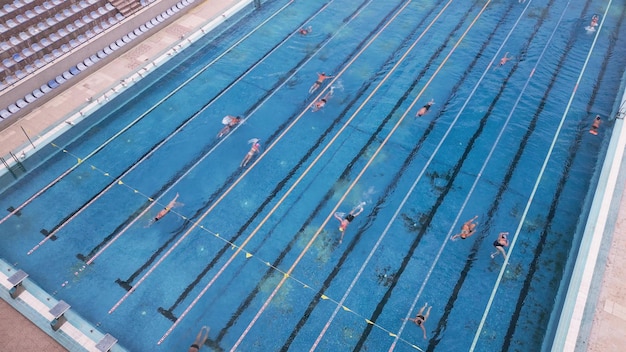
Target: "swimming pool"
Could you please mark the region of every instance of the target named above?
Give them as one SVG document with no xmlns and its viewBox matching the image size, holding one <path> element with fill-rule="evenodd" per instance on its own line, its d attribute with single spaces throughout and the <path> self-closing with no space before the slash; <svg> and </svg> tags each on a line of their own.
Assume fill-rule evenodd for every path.
<svg viewBox="0 0 626 352">
<path fill-rule="evenodd" d="M 623 6 L 578 1 L 474 2 L 346 1 L 322 2 L 271 1 L 208 36 L 113 101 L 25 163 L 28 172 L 16 180 L 7 174 L 2 180 L 1 256 L 28 272 L 33 279 L 88 320 L 114 335 L 128 350 L 180 350 L 190 345 L 201 325 L 211 326 L 207 350 L 466 350 L 538 349 L 550 335 L 550 317 L 558 303 L 568 256 L 574 255 L 611 128 L 611 115 L 625 62 L 617 44 L 623 35 Z M 365 209 L 351 223 L 341 244 L 335 212 L 347 213 L 362 201 Z M 490 258 L 496 236 L 501 231 L 510 231 L 510 259 Z M 240 115 L 246 120 L 221 139 L 216 138 L 224 114 Z M 413 323 L 406 323 L 426 302 L 433 307 L 425 324 L 428 340 Z M 476 234 L 466 240 L 449 240 L 473 215 L 479 215 Z M 261 150 L 245 169 L 239 166 L 254 137 L 261 140 Z M 181 203 L 156 223 L 149 223 L 178 193 Z M 333 75 L 314 94 L 306 93 L 320 71 Z M 321 111 L 311 113 L 311 105 L 332 88 L 333 93 Z M 604 118 L 597 137 L 587 133 L 596 113 Z M 601 16 L 595 33 L 584 30 L 594 12 Z M 428 113 L 416 119 L 416 111 L 433 98 L 435 103 Z M 296 30 L 310 25 L 313 32 L 302 37 Z M 507 53 L 514 58 L 500 67 L 498 62 Z"/>
</svg>

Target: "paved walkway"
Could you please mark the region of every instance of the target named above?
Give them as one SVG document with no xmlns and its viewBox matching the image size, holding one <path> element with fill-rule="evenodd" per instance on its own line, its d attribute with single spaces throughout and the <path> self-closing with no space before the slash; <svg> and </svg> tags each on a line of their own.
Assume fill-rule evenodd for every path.
<svg viewBox="0 0 626 352">
<path fill-rule="evenodd" d="M 589 337 L 587 341 L 587 352 L 609 352 L 626 350 L 626 283 L 624 279 L 626 275 L 626 192 L 621 197 L 620 207 L 617 218 L 600 290 Z M 622 167 L 623 172 L 626 168 Z"/>
<path fill-rule="evenodd" d="M 12 125 L 0 131 L 0 157 L 29 145 L 22 128 L 31 136 L 36 136 L 41 134 L 52 126 L 57 125 L 70 113 L 87 104 L 87 98 L 98 96 L 146 62 L 151 62 L 159 53 L 177 43 L 182 35 L 189 33 L 208 21 L 215 18 L 241 0 L 206 0 L 187 14 L 165 28 L 149 37 L 132 49 L 98 71 L 79 81 L 72 87 Z M 626 284 L 623 280 L 626 275 L 626 236 L 620 235 L 626 233 L 626 194 L 622 198 L 619 216 L 609 253 L 591 334 L 588 341 L 588 351 L 621 351 L 626 344 Z M 6 303 L 0 299 L 0 351 L 66 351 L 60 345 Z"/>
<path fill-rule="evenodd" d="M 0 299 L 0 336 L 0 351 L 4 351 L 8 352 L 15 351 L 37 352 L 41 351 L 50 352 L 62 352 L 67 350 L 57 343 L 58 342 L 41 330 L 29 320 L 23 316 L 6 302 Z"/>
</svg>

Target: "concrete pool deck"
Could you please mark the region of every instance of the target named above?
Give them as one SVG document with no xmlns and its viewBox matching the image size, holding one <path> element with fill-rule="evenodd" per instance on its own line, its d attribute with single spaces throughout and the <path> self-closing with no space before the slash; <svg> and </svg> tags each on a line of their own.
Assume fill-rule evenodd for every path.
<svg viewBox="0 0 626 352">
<path fill-rule="evenodd" d="M 89 98 L 100 96 L 110 91 L 112 87 L 135 71 L 137 66 L 154 60 L 165 51 L 181 41 L 181 36 L 196 30 L 204 23 L 211 21 L 236 5 L 242 3 L 249 4 L 251 0 L 208 0 L 201 3 L 173 23 L 143 40 L 133 48 L 98 71 L 77 81 L 74 85 L 28 115 L 0 131 L 0 156 L 5 156 L 12 152 L 19 156 L 18 150 L 32 148 L 24 131 L 32 138 L 41 135 L 53 126 L 64 125 L 68 115 L 84 107 Z M 606 261 L 601 260 L 598 265 L 603 269 L 595 271 L 603 276 L 596 278 L 599 284 L 596 294 L 591 294 L 588 299 L 594 301 L 593 321 L 587 329 L 582 328 L 576 351 L 616 351 L 626 344 L 626 284 L 622 279 L 626 274 L 626 238 L 621 235 L 626 233 L 626 194 L 624 185 L 626 176 L 621 176 L 615 189 L 621 202 L 615 202 L 613 211 L 617 213 L 617 217 L 611 238 L 604 244 Z M 64 351 L 63 347 L 0 298 L 0 315 L 5 324 L 0 325 L 0 341 L 12 351 Z M 626 162 L 622 161 L 622 174 L 626 173 Z"/>
</svg>

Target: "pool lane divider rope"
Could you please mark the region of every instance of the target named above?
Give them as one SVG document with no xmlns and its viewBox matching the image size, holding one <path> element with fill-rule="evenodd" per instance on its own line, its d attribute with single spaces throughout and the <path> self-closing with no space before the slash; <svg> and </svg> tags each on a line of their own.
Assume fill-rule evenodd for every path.
<svg viewBox="0 0 626 352">
<path fill-rule="evenodd" d="M 318 336 L 315 344 L 319 343 L 328 328 L 336 315 L 339 311 L 339 308 L 345 301 L 358 280 L 380 244 L 388 232 L 392 224 L 400 213 L 400 211 L 412 193 L 417 184 L 421 179 L 425 171 L 432 161 L 458 119 L 477 90 L 478 87 L 497 59 L 504 46 L 520 21 L 532 0 L 531 0 L 519 16 L 513 27 L 509 32 L 476 84 L 459 112 L 451 123 L 447 131 L 442 138 L 440 142 L 433 152 L 420 173 L 410 188 L 381 235 L 375 244 L 342 298 L 339 302 L 339 306 L 335 310 Z M 394 341 L 390 350 L 393 350 L 398 341 L 401 340 L 400 336 L 406 322 L 404 322 L 400 331 L 394 334 Z M 413 305 L 409 311 L 407 318 L 412 316 Z"/>
<path fill-rule="evenodd" d="M 30 250 L 27 254 L 31 254 L 46 242 L 54 237 L 56 233 L 79 215 L 88 207 L 96 201 L 137 167 L 157 151 L 161 147 L 175 136 L 184 128 L 198 117 L 203 112 L 211 106 L 220 98 L 233 88 L 235 84 L 241 81 L 270 55 L 277 50 L 292 37 L 296 35 L 297 31 L 294 31 L 282 40 L 253 65 L 249 68 L 232 82 L 216 96 L 180 125 L 169 135 L 158 143 L 113 181 L 85 204 L 51 231 L 46 233 L 46 237 Z M 173 184 L 158 197 L 155 199 L 158 201 L 194 168 L 217 148 L 228 136 L 222 139 L 203 156 Z M 114 240 L 116 239 L 148 211 L 152 208 L 154 202 L 141 212 Z M 333 0 L 322 6 L 316 13 L 304 21 L 304 24 L 320 14 Z M 250 117 L 248 116 L 237 126 L 232 130 L 234 131 Z M 200 72 L 204 72 L 216 59 L 203 68 Z M 84 160 L 74 155 L 78 160 L 77 166 Z M 92 258 L 87 262 L 88 266 L 96 258 Z M 270 94 L 264 101 L 265 101 L 274 94 Z M 196 73 L 192 78 L 196 77 L 200 73 Z M 283 86 L 288 80 L 287 79 L 279 88 Z M 104 249 L 108 248 L 109 244 L 106 244 Z M 58 148 L 53 142 L 52 146 Z M 290 77 L 295 75 L 296 70 Z M 68 153 L 64 148 L 63 152 Z M 183 85 L 187 85 L 186 81 Z"/>
<path fill-rule="evenodd" d="M 109 314 L 113 313 L 120 305 L 166 258 L 200 223 L 241 181 L 253 168 L 260 163 L 263 159 L 274 147 L 309 110 L 313 106 L 314 102 L 321 98 L 328 88 L 325 88 L 312 100 L 298 116 L 294 118 L 290 124 L 286 126 L 279 136 L 269 145 L 265 149 L 235 181 L 224 192 L 221 196 L 216 199 L 197 221 L 193 223 L 191 227 L 179 239 L 138 281 L 109 311 Z M 393 20 L 393 17 L 384 27 L 380 29 L 378 33 L 374 36 L 369 41 L 346 65 L 330 82 L 326 87 L 331 87 L 352 64 L 371 44 L 378 36 Z M 348 121 L 340 132 L 344 130 L 349 123 Z M 243 245 L 245 245 L 251 238 L 250 236 Z M 239 253 L 240 249 L 238 249 L 235 255 Z"/>
<path fill-rule="evenodd" d="M 499 133 L 495 140 L 472 185 L 458 212 L 456 217 L 449 230 L 444 240 L 415 297 L 406 318 L 410 317 L 432 273 L 442 254 L 445 247 L 449 241 L 454 230 L 477 185 L 481 178 L 483 173 L 493 154 L 506 128 L 530 82 L 530 81 L 544 54 L 551 41 L 551 36 L 530 73 L 510 112 L 501 128 Z M 527 4 L 512 29 L 508 34 L 503 44 L 499 49 L 494 58 L 475 86 L 471 95 L 473 95 L 486 74 L 489 70 L 495 59 L 517 26 L 522 17 L 532 2 L 531 0 Z M 404 321 L 398 335 L 400 335 L 406 324 L 406 321 Z M 395 343 L 390 347 L 389 351 L 393 351 L 395 347 Z M 459 114 L 463 111 L 469 99 L 463 106 Z M 558 22 L 554 30 L 555 32 L 558 27 Z M 444 134 L 444 139 L 447 137 Z"/>
<path fill-rule="evenodd" d="M 559 122 L 557 129 L 545 157 L 541 168 L 530 195 L 510 245 L 508 253 L 500 270 L 478 327 L 475 334 L 471 345 L 469 351 L 474 351 L 478 342 L 495 296 L 498 290 L 512 253 L 530 208 L 533 203 L 536 193 L 554 149 L 565 120 L 573 102 L 576 93 L 596 44 L 608 12 L 612 4 L 612 0 L 609 0 L 595 36 L 585 60 L 571 94 L 568 102 Z M 570 1 L 568 1 L 566 8 L 570 5 Z"/>
<path fill-rule="evenodd" d="M 158 342 L 160 345 L 169 335 L 219 277 L 253 237 L 267 220 L 319 160 L 349 125 L 356 116 L 356 112 L 339 130 L 335 136 L 331 139 L 327 145 L 313 161 L 279 201 L 270 212 L 236 250 L 235 252 L 203 289 L 187 308 L 183 312 Z M 344 67 L 330 82 L 326 87 L 331 87 L 354 62 L 378 37 L 412 1 L 408 1 L 391 18 Z M 312 101 L 307 106 L 281 134 L 273 143 L 268 146 L 265 150 L 252 164 L 251 168 L 256 166 L 262 159 L 295 124 L 301 118 L 306 114 L 315 101 L 321 97 L 328 88 L 326 88 Z M 218 203 L 226 196 L 247 173 L 251 169 L 247 169 L 244 173 L 202 216 L 199 221 L 201 221 L 214 207 Z M 153 270 L 193 229 L 192 226 L 149 271 Z M 128 292 L 109 312 L 110 314 L 129 294 Z M 133 289 L 150 273 L 148 272 L 140 279 Z M 366 99 L 369 101 L 375 92 L 374 92 Z M 286 275 L 283 278 L 290 276 Z"/>
<path fill-rule="evenodd" d="M 408 97 L 409 92 L 414 90 L 424 76 L 429 70 L 428 64 L 420 69 L 420 72 L 409 86 L 405 90 L 400 99 L 381 121 L 373 134 L 368 140 L 346 165 L 346 167 L 337 180 L 338 183 L 349 182 L 348 175 L 352 173 L 352 165 L 358 161 L 365 154 L 369 153 L 370 145 L 374 142 L 378 143 L 379 135 L 392 117 L 396 116 L 396 112 Z M 306 311 L 289 336 L 283 345 L 279 350 L 286 351 L 306 320 L 308 320 L 309 314 L 320 299 L 327 284 L 337 272 L 341 264 L 346 258 L 353 247 L 354 238 L 345 251 L 341 256 L 338 263 L 330 275 L 320 289 L 315 292 L 315 299 L 316 303 L 311 302 Z M 228 330 L 248 307 L 253 297 L 260 293 L 260 287 L 258 283 L 257 285 L 248 296 L 231 316 L 226 324 L 220 331 L 217 336 L 213 341 L 217 343 L 222 340 Z M 412 30 L 409 36 L 403 40 L 402 44 L 390 55 L 383 67 L 391 66 L 395 62 L 398 51 L 411 43 L 412 37 L 419 33 L 421 24 L 425 21 L 421 19 L 417 21 L 420 25 Z M 464 20 L 458 23 L 455 28 L 433 53 L 428 62 L 433 62 L 448 45 L 452 38 L 456 36 L 456 31 L 462 27 L 469 13 L 464 16 Z M 356 98 L 351 100 L 340 115 L 340 118 L 347 113 L 365 92 L 370 90 L 369 86 L 374 86 L 378 81 L 367 81 L 356 93 Z M 187 286 L 184 293 L 176 300 L 176 303 L 166 310 L 159 310 L 165 315 L 173 321 L 175 321 L 175 317 L 170 313 L 178 306 L 181 300 L 186 299 L 180 297 L 186 297 L 188 292 L 195 288 L 195 281 L 193 285 Z M 294 236 L 273 262 L 274 265 L 281 266 L 287 252 L 291 251 L 299 236 Z M 308 226 L 317 216 L 322 207 L 321 202 L 316 208 L 314 212 L 309 214 L 308 218 L 302 226 L 301 230 Z M 421 17 L 430 18 L 446 1 L 438 1 L 435 8 L 431 8 Z M 333 197 L 333 192 L 328 191 L 323 197 L 322 202 L 326 202 Z M 326 135 L 333 129 L 335 124 L 334 124 L 321 134 L 326 140 Z M 266 270 L 263 280 L 269 278 L 272 274 L 272 270 Z M 376 208 L 378 204 L 382 204 L 384 201 L 380 199 L 369 205 Z M 212 261 L 203 271 L 202 275 L 213 267 L 214 261 Z M 413 155 L 420 148 L 416 146 L 410 154 Z M 355 234 L 355 238 L 360 238 L 361 229 Z M 409 161 L 405 160 L 404 165 L 401 170 L 405 169 Z M 237 233 L 243 232 L 247 226 L 240 228 Z M 271 194 L 276 194 L 280 189 L 274 189 Z M 398 175 L 395 175 L 393 183 L 397 182 Z M 460 84 L 458 82 L 452 90 L 453 92 Z M 478 60 L 478 56 L 471 61 L 474 63 Z M 267 229 L 266 231 L 272 232 L 274 229 Z M 257 245 L 262 246 L 265 240 Z M 297 165 L 302 165 L 302 159 Z M 249 219 L 248 224 L 254 220 Z M 392 186 L 387 186 L 388 191 Z M 283 184 L 286 180 L 279 182 Z M 468 74 L 464 71 L 464 76 Z M 293 169 L 290 174 L 294 173 Z M 277 224 L 271 227 L 274 228 Z M 445 109 L 445 103 L 443 109 Z"/>
<path fill-rule="evenodd" d="M 186 86 L 190 82 L 205 71 L 216 62 L 227 54 L 233 49 L 281 12 L 295 1 L 291 0 L 264 21 L 254 28 L 222 53 L 185 81 L 178 87 L 161 99 L 131 122 L 126 126 L 109 138 L 103 143 L 87 155 L 78 159 L 78 163 L 72 166 L 17 207 L 12 210 L 0 220 L 0 225 L 17 213 L 30 203 L 57 183 L 63 178 L 76 169 L 83 161 L 87 160 L 100 151 L 106 146 L 141 120 L 160 105 Z M 53 143 L 51 143 L 52 147 L 60 148 Z"/>
<path fill-rule="evenodd" d="M 555 71 L 544 95 L 544 96 L 538 104 L 538 109 L 535 113 L 532 119 L 528 121 L 529 126 L 525 128 L 525 134 L 520 141 L 520 144 L 510 164 L 504 174 L 504 178 L 498 187 L 497 194 L 490 198 L 495 200 L 489 207 L 487 220 L 483 223 L 484 228 L 489 228 L 494 213 L 498 207 L 503 195 L 507 188 L 519 161 L 524 151 L 530 137 L 534 131 L 537 120 L 543 108 L 549 92 L 552 88 L 558 72 Z M 467 277 L 467 274 L 473 265 L 480 247 L 487 235 L 483 235 L 478 237 L 476 241 L 472 242 L 472 248 L 458 279 L 454 283 L 454 287 L 440 317 L 433 335 L 430 340 L 428 351 L 436 350 L 436 347 L 441 340 L 438 336 L 446 329 L 448 318 L 452 310 Z M 551 6 L 556 0 L 551 0 L 546 7 L 545 5 L 530 36 L 520 49 L 521 57 L 526 55 L 528 47 L 548 17 Z M 494 108 L 496 103 L 512 76 L 519 66 L 519 62 L 516 62 L 505 79 L 496 98 L 487 109 L 488 113 L 481 119 L 481 125 L 484 124 Z M 562 56 L 565 57 L 571 46 L 568 42 Z M 479 134 L 476 134 L 470 139 L 475 140 Z M 557 66 L 561 68 L 561 62 Z"/>
<path fill-rule="evenodd" d="M 464 39 L 467 34 L 481 16 L 492 0 L 488 0 L 480 11 L 471 23 L 436 69 L 404 113 L 399 119 L 359 173 L 355 178 L 339 200 L 316 232 L 293 263 L 287 272 L 290 275 L 302 259 L 329 221 L 334 217 L 334 213 L 357 183 L 392 136 L 417 103 L 423 94 L 458 47 Z M 230 351 L 235 351 L 240 344 L 262 314 L 269 305 L 287 279 L 287 277 L 283 277 L 246 328 L 232 347 Z M 408 54 L 426 32 L 434 23 L 438 19 L 439 14 L 429 25 L 425 31 L 408 50 L 394 67 L 395 69 L 399 64 Z M 311 348 L 311 351 L 315 350 L 319 342 L 317 340 Z M 354 114 L 357 114 L 367 101 L 367 99 Z M 449 0 L 444 9 L 453 1 Z M 381 83 L 372 94 L 383 84 Z"/>
<path fill-rule="evenodd" d="M 124 233 L 149 210 L 146 209 L 136 217 L 132 222 L 127 225 L 92 256 L 90 256 L 86 263 L 89 265 L 98 257 Z M 265 102 L 275 95 L 279 88 L 283 87 L 290 79 L 294 77 L 296 73 L 300 71 L 301 67 L 296 70 L 270 94 L 263 99 L 248 115 L 252 114 L 262 107 L 263 103 Z M 206 158 L 207 154 L 195 163 L 181 176 L 162 193 L 165 193 L 173 188 L 177 184 L 202 161 Z M 317 51 L 319 51 L 325 47 L 338 33 L 336 33 L 329 37 L 324 44 L 319 47 Z M 313 55 L 302 63 L 302 66 L 312 60 Z M 370 4 L 373 0 L 370 0 L 362 5 L 363 8 Z M 344 23 L 343 27 L 351 22 L 354 17 Z M 217 145 L 209 151 L 209 153 L 213 151 L 217 146 Z M 242 124 L 236 126 L 233 132 L 238 128 Z M 249 116 L 243 121 L 246 121 L 251 117 Z M 221 140 L 219 144 L 221 144 Z"/>
<path fill-rule="evenodd" d="M 342 309 L 347 312 L 350 312 L 362 318 L 369 324 L 375 326 L 380 329 L 387 332 L 391 336 L 393 336 L 393 332 L 369 320 L 360 314 L 356 313 L 346 306 L 342 306 Z M 219 239 L 227 243 L 234 248 L 237 246 L 235 244 L 230 242 L 222 237 L 217 233 L 215 233 L 207 229 L 200 225 L 200 228 L 212 234 Z M 284 274 L 284 272 L 270 263 L 259 258 L 255 258 L 264 264 L 271 267 L 275 270 Z M 310 286 L 301 281 L 294 277 L 289 277 L 293 280 L 302 284 L 304 288 L 308 288 L 313 290 Z M 322 300 L 328 300 L 337 304 L 339 303 L 328 296 L 322 295 Z M 419 347 L 403 339 L 399 339 L 401 340 L 419 350 Z M 244 251 L 247 258 L 251 258 L 254 254 Z M 184 219 L 186 219 L 183 215 L 179 214 L 174 211 L 171 212 L 179 216 Z M 105 171 L 99 170 L 106 176 L 109 176 Z M 139 192 L 135 190 L 135 194 Z"/>
<path fill-rule="evenodd" d="M 251 116 L 262 107 L 264 103 L 272 97 L 300 71 L 302 67 L 312 60 L 314 56 L 312 55 L 302 63 L 300 67 L 293 71 L 291 75 L 284 80 L 272 93 L 268 95 L 261 101 L 255 107 L 244 120 L 245 123 Z M 150 209 L 145 209 L 141 213 L 121 230 L 96 253 L 86 262 L 88 266 L 107 249 L 137 221 Z M 163 195 L 159 199 L 166 193 L 174 187 L 212 152 L 227 138 L 243 124 L 243 123 L 237 125 L 234 129 L 215 146 L 195 163 L 182 175 L 173 183 L 168 188 L 163 191 Z M 338 32 L 326 39 L 326 40 L 317 50 L 314 54 L 322 50 L 338 33 Z M 348 20 L 339 28 L 343 28 L 353 20 L 354 16 Z M 374 0 L 369 0 L 363 5 L 363 8 L 369 5 Z M 248 168 L 252 168 L 254 164 L 253 164 Z"/>
</svg>

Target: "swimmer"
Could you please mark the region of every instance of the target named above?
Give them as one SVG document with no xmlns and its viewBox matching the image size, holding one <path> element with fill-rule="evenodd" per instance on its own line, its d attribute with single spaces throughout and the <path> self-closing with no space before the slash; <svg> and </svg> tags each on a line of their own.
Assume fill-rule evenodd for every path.
<svg viewBox="0 0 626 352">
<path fill-rule="evenodd" d="M 245 167 L 255 154 L 259 152 L 260 150 L 260 146 L 259 139 L 255 138 L 248 140 L 248 143 L 252 144 L 251 148 L 246 155 L 242 161 L 240 165 L 241 167 Z"/>
<path fill-rule="evenodd" d="M 434 104 L 434 100 L 432 98 L 430 102 L 429 102 L 417 111 L 416 117 L 420 117 L 424 115 L 429 111 L 430 107 Z"/>
<path fill-rule="evenodd" d="M 591 32 L 595 31 L 595 27 L 598 26 L 599 16 L 597 15 L 593 15 L 589 26 L 585 27 L 586 30 L 590 32 Z"/>
<path fill-rule="evenodd" d="M 500 60 L 499 64 L 496 68 L 504 66 L 508 61 L 514 58 L 513 56 L 509 57 L 508 58 L 508 53 L 510 52 L 506 52 L 505 54 Z"/>
<path fill-rule="evenodd" d="M 428 309 L 425 315 L 423 313 L 425 309 L 428 305 L 428 303 L 424 303 L 426 304 L 420 309 L 415 318 L 409 318 L 408 320 L 413 322 L 422 329 L 423 333 L 424 339 L 427 339 L 427 335 L 426 332 L 424 325 L 425 321 L 428 319 L 432 306 L 428 307 Z"/>
<path fill-rule="evenodd" d="M 344 217 L 344 213 L 336 212 L 334 215 L 335 218 L 340 221 L 339 231 L 341 232 L 341 235 L 339 243 L 342 243 L 343 237 L 346 229 L 350 222 L 354 220 L 355 217 L 362 213 L 363 207 L 366 203 L 365 202 L 361 202 Z"/>
<path fill-rule="evenodd" d="M 454 235 L 451 239 L 451 240 L 455 240 L 459 238 L 460 237 L 461 239 L 465 239 L 471 236 L 475 233 L 475 228 L 478 224 L 473 222 L 478 218 L 477 214 L 476 216 L 466 222 L 462 225 L 462 229 L 461 233 Z"/>
<path fill-rule="evenodd" d="M 171 209 L 178 206 L 182 206 L 184 204 L 176 202 L 179 196 L 178 192 L 175 197 L 156 215 L 154 219 L 152 219 L 149 225 L 159 220 L 167 214 L 168 214 Z"/>
<path fill-rule="evenodd" d="M 601 123 L 601 119 L 600 115 L 596 115 L 596 116 L 592 125 L 589 131 L 589 133 L 593 134 L 594 135 L 598 135 L 598 129 Z"/>
<path fill-rule="evenodd" d="M 241 117 L 237 116 L 237 117 L 229 115 L 226 115 L 222 120 L 222 124 L 226 125 L 220 130 L 216 138 L 220 138 L 227 134 L 231 129 L 239 123 L 242 121 Z"/>
<path fill-rule="evenodd" d="M 508 232 L 501 232 L 498 237 L 498 239 L 494 241 L 493 245 L 496 249 L 497 251 L 491 254 L 491 258 L 495 258 L 500 252 L 503 256 L 506 260 L 506 253 L 504 249 L 504 247 L 508 246 L 509 242 L 507 238 Z"/>
<path fill-rule="evenodd" d="M 208 337 L 209 332 L 209 328 L 205 326 L 203 326 L 198 333 L 194 342 L 190 347 L 188 351 L 189 352 L 196 352 L 200 350 L 200 349 L 205 343 Z"/>
<path fill-rule="evenodd" d="M 311 33 L 312 32 L 312 28 L 313 27 L 309 26 L 305 28 L 304 27 L 299 29 L 298 32 L 299 34 L 303 35 L 303 36 Z"/>
<path fill-rule="evenodd" d="M 321 85 L 326 79 L 334 77 L 334 76 L 327 75 L 323 72 L 321 73 L 317 73 L 318 77 L 316 82 L 311 86 L 309 90 L 309 94 L 311 94 L 318 89 Z"/>
<path fill-rule="evenodd" d="M 323 108 L 327 102 L 332 96 L 334 91 L 334 87 L 332 85 L 330 89 L 324 97 L 319 100 L 315 102 L 312 108 L 312 112 L 316 112 Z"/>
</svg>

